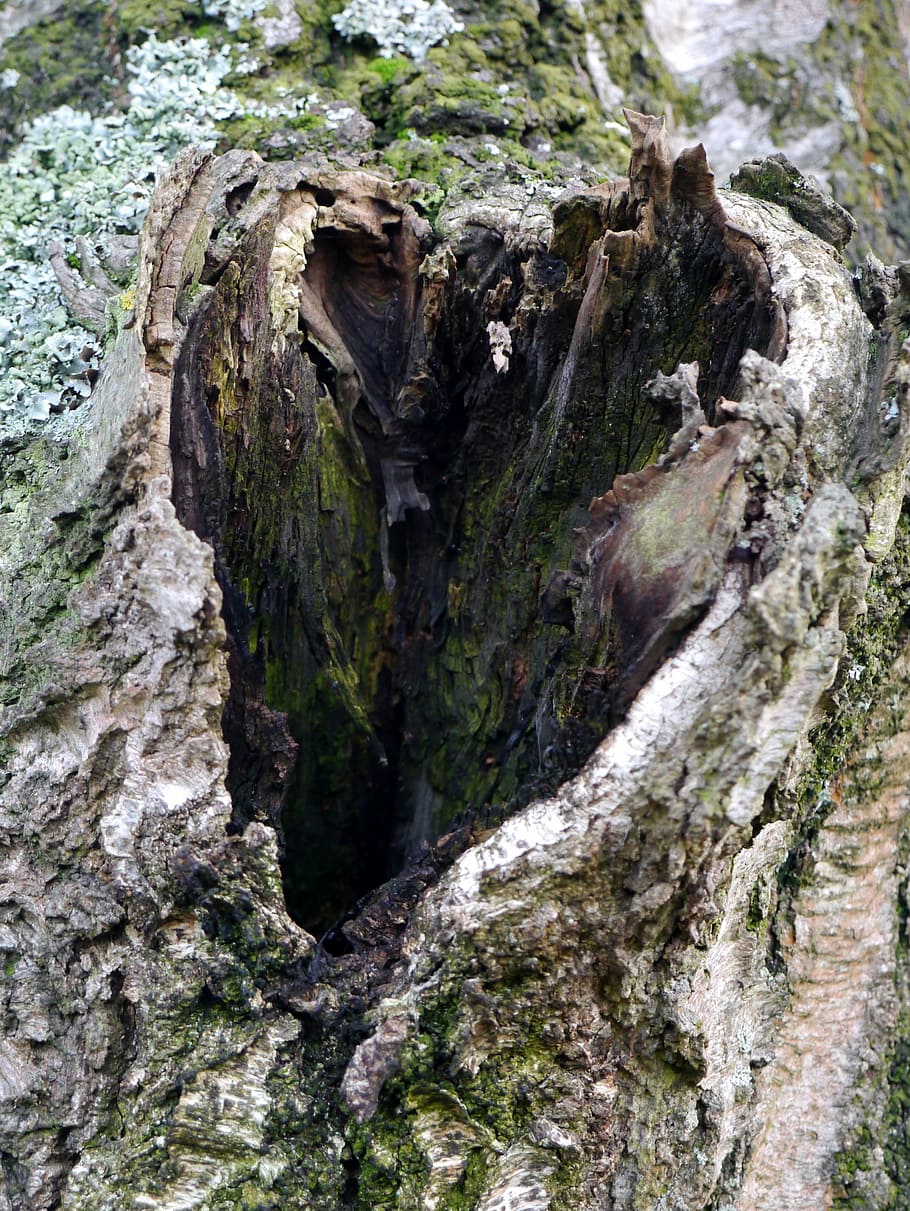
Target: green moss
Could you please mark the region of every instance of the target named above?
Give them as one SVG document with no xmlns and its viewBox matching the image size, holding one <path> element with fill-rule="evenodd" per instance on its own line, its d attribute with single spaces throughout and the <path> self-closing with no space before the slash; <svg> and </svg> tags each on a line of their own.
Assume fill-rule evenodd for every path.
<svg viewBox="0 0 910 1211">
<path fill-rule="evenodd" d="M 522 132 L 521 120 L 506 106 L 500 93 L 477 72 L 470 72 L 465 75 L 447 72 L 436 60 L 430 59 L 425 70 L 414 80 L 396 89 L 390 120 L 400 129 L 413 129 L 420 134 L 453 133 L 463 134 L 505 133 L 515 122 L 518 135 Z"/>
<path fill-rule="evenodd" d="M 0 704 L 14 707 L 11 717 L 26 717 L 47 703 L 77 692 L 66 672 L 74 649 L 89 638 L 71 594 L 90 577 L 100 559 L 110 523 L 107 501 L 91 496 L 66 513 L 54 508 L 69 453 L 66 442 L 43 438 L 23 445 L 14 452 L 8 446 L 0 487 L 0 542 L 9 567 L 16 569 L 14 584 L 4 584 L 0 565 L 0 597 L 6 604 L 0 615 Z"/>
<path fill-rule="evenodd" d="M 857 255 L 862 256 L 870 247 L 887 260 L 904 254 L 910 238 L 910 213 L 908 168 L 904 150 L 910 137 L 910 84 L 905 61 L 887 32 L 899 26 L 892 0 L 874 0 L 867 4 L 841 9 L 840 20 L 828 22 L 817 41 L 807 48 L 823 73 L 836 80 L 844 77 L 844 64 L 850 64 L 848 80 L 852 103 L 859 120 L 844 120 L 843 108 L 836 98 L 828 105 L 828 116 L 838 122 L 844 142 L 830 162 L 830 175 L 837 199 L 855 215 L 860 227 Z"/>
<path fill-rule="evenodd" d="M 379 78 L 383 86 L 393 85 L 400 76 L 410 74 L 413 70 L 413 66 L 410 60 L 399 57 L 386 58 L 379 56 L 369 61 L 366 65 L 366 70 Z"/>
<path fill-rule="evenodd" d="M 112 11 L 113 27 L 118 37 L 129 43 L 141 40 L 141 35 L 154 30 L 160 38 L 171 38 L 190 32 L 200 36 L 207 31 L 223 31 L 223 27 L 217 26 L 202 13 L 201 5 L 190 0 L 118 0 Z"/>
<path fill-rule="evenodd" d="M 457 1060 L 475 1006 L 467 1006 L 463 991 L 475 958 L 450 954 L 442 984 L 422 1001 L 418 1032 L 406 1045 L 400 1072 L 384 1087 L 377 1115 L 365 1125 L 348 1127 L 348 1136 L 361 1163 L 357 1208 L 387 1207 L 400 1211 L 418 1211 L 426 1195 L 430 1140 L 444 1150 L 448 1139 L 463 1164 L 459 1171 L 433 1189 L 443 1211 L 473 1211 L 487 1187 L 498 1159 L 513 1141 L 526 1144 L 532 1120 L 550 1114 L 566 1086 L 565 1061 L 543 1023 L 549 1012 L 541 1003 L 534 975 L 525 983 L 509 963 L 501 981 L 486 971 L 483 988 L 517 1032 L 491 1043 L 475 1073 Z M 547 1182 L 556 1206 L 568 1211 L 579 1204 L 580 1156 L 553 1151 L 547 1158 L 554 1168 Z M 583 1122 L 565 1121 L 564 1112 L 559 1121 L 565 1130 L 583 1132 Z"/>
<path fill-rule="evenodd" d="M 839 1152 L 835 1160 L 832 1185 L 835 1204 L 850 1211 L 867 1211 L 869 1204 L 863 1192 L 854 1190 L 858 1180 L 863 1174 L 871 1172 L 876 1166 L 876 1162 L 871 1133 L 865 1125 L 857 1133 L 854 1141 L 849 1149 Z"/>
<path fill-rule="evenodd" d="M 766 916 L 761 887 L 758 885 L 751 890 L 745 921 L 747 930 L 751 932 L 762 933 L 766 926 Z"/>
<path fill-rule="evenodd" d="M 0 146 L 11 143 L 13 132 L 25 119 L 64 104 L 97 111 L 110 101 L 116 87 L 117 74 L 112 62 L 106 18 L 107 5 L 97 0 L 83 0 L 66 6 L 66 15 L 48 18 L 26 28 L 4 42 L 0 52 L 0 72 L 14 70 L 20 74 L 15 88 L 0 89 Z"/>
<path fill-rule="evenodd" d="M 252 149 L 270 160 L 292 159 L 301 156 L 325 143 L 325 117 L 314 113 L 301 115 L 283 120 L 253 115 L 245 115 L 219 122 L 219 138 L 216 150 L 220 153 L 236 148 Z"/>
</svg>

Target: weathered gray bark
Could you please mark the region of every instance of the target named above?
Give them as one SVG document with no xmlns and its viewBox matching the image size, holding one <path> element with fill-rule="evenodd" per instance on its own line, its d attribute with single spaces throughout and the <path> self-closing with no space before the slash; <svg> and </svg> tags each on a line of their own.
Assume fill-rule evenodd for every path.
<svg viewBox="0 0 910 1211">
<path fill-rule="evenodd" d="M 439 215 L 435 245 L 404 188 L 363 174 L 314 175 L 304 166 L 264 166 L 250 153 L 184 157 L 161 185 L 145 231 L 136 308 L 72 432 L 3 450 L 0 574 L 3 1033 L 0 1039 L 0 1208 L 734 1208 L 905 1207 L 905 872 L 908 536 L 902 513 L 908 451 L 907 304 L 897 272 L 867 265 L 860 300 L 837 252 L 771 202 L 721 193 L 698 149 L 670 166 L 660 125 L 636 116 L 631 181 L 563 199 L 554 214 L 515 188 Z M 372 435 L 395 436 L 408 408 L 444 399 L 446 324 L 473 315 L 479 330 L 454 333 L 474 353 L 451 379 L 477 381 L 465 440 L 481 451 L 485 402 L 543 380 L 518 470 L 493 468 L 517 493 L 497 503 L 523 526 L 575 442 L 597 453 L 596 435 L 570 425 L 575 398 L 625 398 L 647 437 L 605 470 L 588 513 L 590 464 L 581 459 L 554 526 L 556 552 L 536 564 L 534 642 L 546 645 L 528 746 L 557 735 L 568 676 L 592 711 L 605 693 L 599 740 L 576 774 L 564 762 L 523 808 L 493 794 L 492 828 L 458 828 L 342 927 L 349 953 L 329 955 L 285 912 L 274 814 L 299 753 L 256 670 L 250 630 L 276 618 L 249 589 L 257 556 L 301 586 L 302 631 L 344 635 L 344 606 L 318 561 L 362 506 L 329 482 L 341 472 L 388 515 L 374 532 L 445 509 L 404 456 L 385 448 L 384 496 L 371 495 Z M 327 537 L 301 572 L 311 500 L 297 483 L 275 539 L 264 523 L 230 538 L 274 462 L 237 487 L 258 430 L 254 400 L 280 395 L 288 477 L 315 452 L 332 470 L 314 481 Z M 408 331 L 381 398 L 318 239 L 345 240 L 365 295 L 361 326 L 389 317 Z M 343 725 L 358 736 L 357 657 L 327 643 L 312 675 L 333 674 Z M 477 627 L 520 627 L 484 588 L 495 565 L 479 557 L 464 592 L 489 606 Z M 406 667 L 420 687 L 433 683 L 420 647 Z M 498 731 L 471 725 L 480 767 Z M 522 273 L 506 305 L 504 247 Z M 221 716 L 247 770 L 230 769 Z M 699 306 L 681 338 L 674 308 Z M 704 365 L 669 374 L 696 347 Z"/>
</svg>

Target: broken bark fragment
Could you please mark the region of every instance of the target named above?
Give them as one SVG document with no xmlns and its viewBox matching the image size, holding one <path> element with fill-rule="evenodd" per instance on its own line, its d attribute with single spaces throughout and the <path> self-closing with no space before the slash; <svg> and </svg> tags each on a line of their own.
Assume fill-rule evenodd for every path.
<svg viewBox="0 0 910 1211">
<path fill-rule="evenodd" d="M 852 216 L 818 185 L 813 178 L 804 176 L 783 153 L 778 152 L 761 160 L 753 160 L 743 164 L 731 179 L 731 188 L 784 206 L 801 225 L 842 251 L 857 232 L 857 225 Z"/>
<path fill-rule="evenodd" d="M 104 332 L 107 304 L 116 292 L 116 287 L 109 280 L 83 238 L 75 242 L 84 274 L 76 273 L 68 264 L 63 246 L 59 241 L 52 242 L 48 251 L 48 257 L 64 298 L 73 315 L 91 331 L 99 334 Z"/>
</svg>

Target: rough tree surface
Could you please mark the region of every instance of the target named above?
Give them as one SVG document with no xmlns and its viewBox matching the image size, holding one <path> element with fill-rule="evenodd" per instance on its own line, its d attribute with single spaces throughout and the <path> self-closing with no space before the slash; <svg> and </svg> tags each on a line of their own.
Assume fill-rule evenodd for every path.
<svg viewBox="0 0 910 1211">
<path fill-rule="evenodd" d="M 906 250 L 907 13 L 882 1 L 620 7 L 608 0 L 456 6 L 465 29 L 419 58 L 383 58 L 368 36 L 346 44 L 330 21 L 340 5 L 295 1 L 10 3 L 0 6 L 0 103 L 3 305 L 31 298 L 46 342 L 20 346 L 0 321 L 0 665 L 0 1211 L 307 1208 L 313 1211 L 794 1211 L 910 1209 L 910 1018 L 907 787 L 910 782 L 910 520 L 904 506 L 910 445 L 910 275 L 870 257 L 851 276 L 844 249 Z M 719 191 L 701 145 L 676 154 L 687 133 L 704 132 L 733 182 Z M 860 228 L 826 191 L 772 151 L 784 148 L 855 209 Z M 134 269 L 134 234 L 157 158 L 163 162 Z M 85 331 L 70 339 L 53 280 Z M 621 102 L 667 108 L 669 122 L 626 112 Z M 56 358 L 70 377 L 39 379 Z M 200 108 L 182 127 L 181 96 Z"/>
<path fill-rule="evenodd" d="M 771 202 L 717 190 L 701 147 L 670 161 L 662 122 L 634 115 L 631 179 L 565 195 L 550 215 L 513 186 L 425 223 L 411 182 L 260 160 L 254 153 L 185 154 L 159 187 L 144 231 L 137 294 L 93 395 L 66 437 L 6 442 L 2 479 L 3 1031 L 0 1049 L 3 1204 L 7 1208 L 797 1208 L 905 1206 L 906 1001 L 904 983 L 908 530 L 902 510 L 908 439 L 907 300 L 898 273 L 869 262 L 859 298 L 836 250 Z M 352 821 L 366 868 L 333 867 L 345 894 L 392 862 L 405 869 L 319 943 L 286 913 L 280 864 L 306 925 L 313 848 Z M 803 219 L 843 245 L 851 223 L 824 198 Z"/>
</svg>

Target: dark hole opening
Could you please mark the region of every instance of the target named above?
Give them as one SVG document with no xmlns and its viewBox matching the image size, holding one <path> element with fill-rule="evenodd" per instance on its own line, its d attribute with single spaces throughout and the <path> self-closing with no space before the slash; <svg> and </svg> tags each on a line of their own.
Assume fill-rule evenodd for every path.
<svg viewBox="0 0 910 1211">
<path fill-rule="evenodd" d="M 251 195 L 257 181 L 255 179 L 237 186 L 229 191 L 225 197 L 225 208 L 229 216 L 233 217 L 240 211 Z"/>
</svg>

